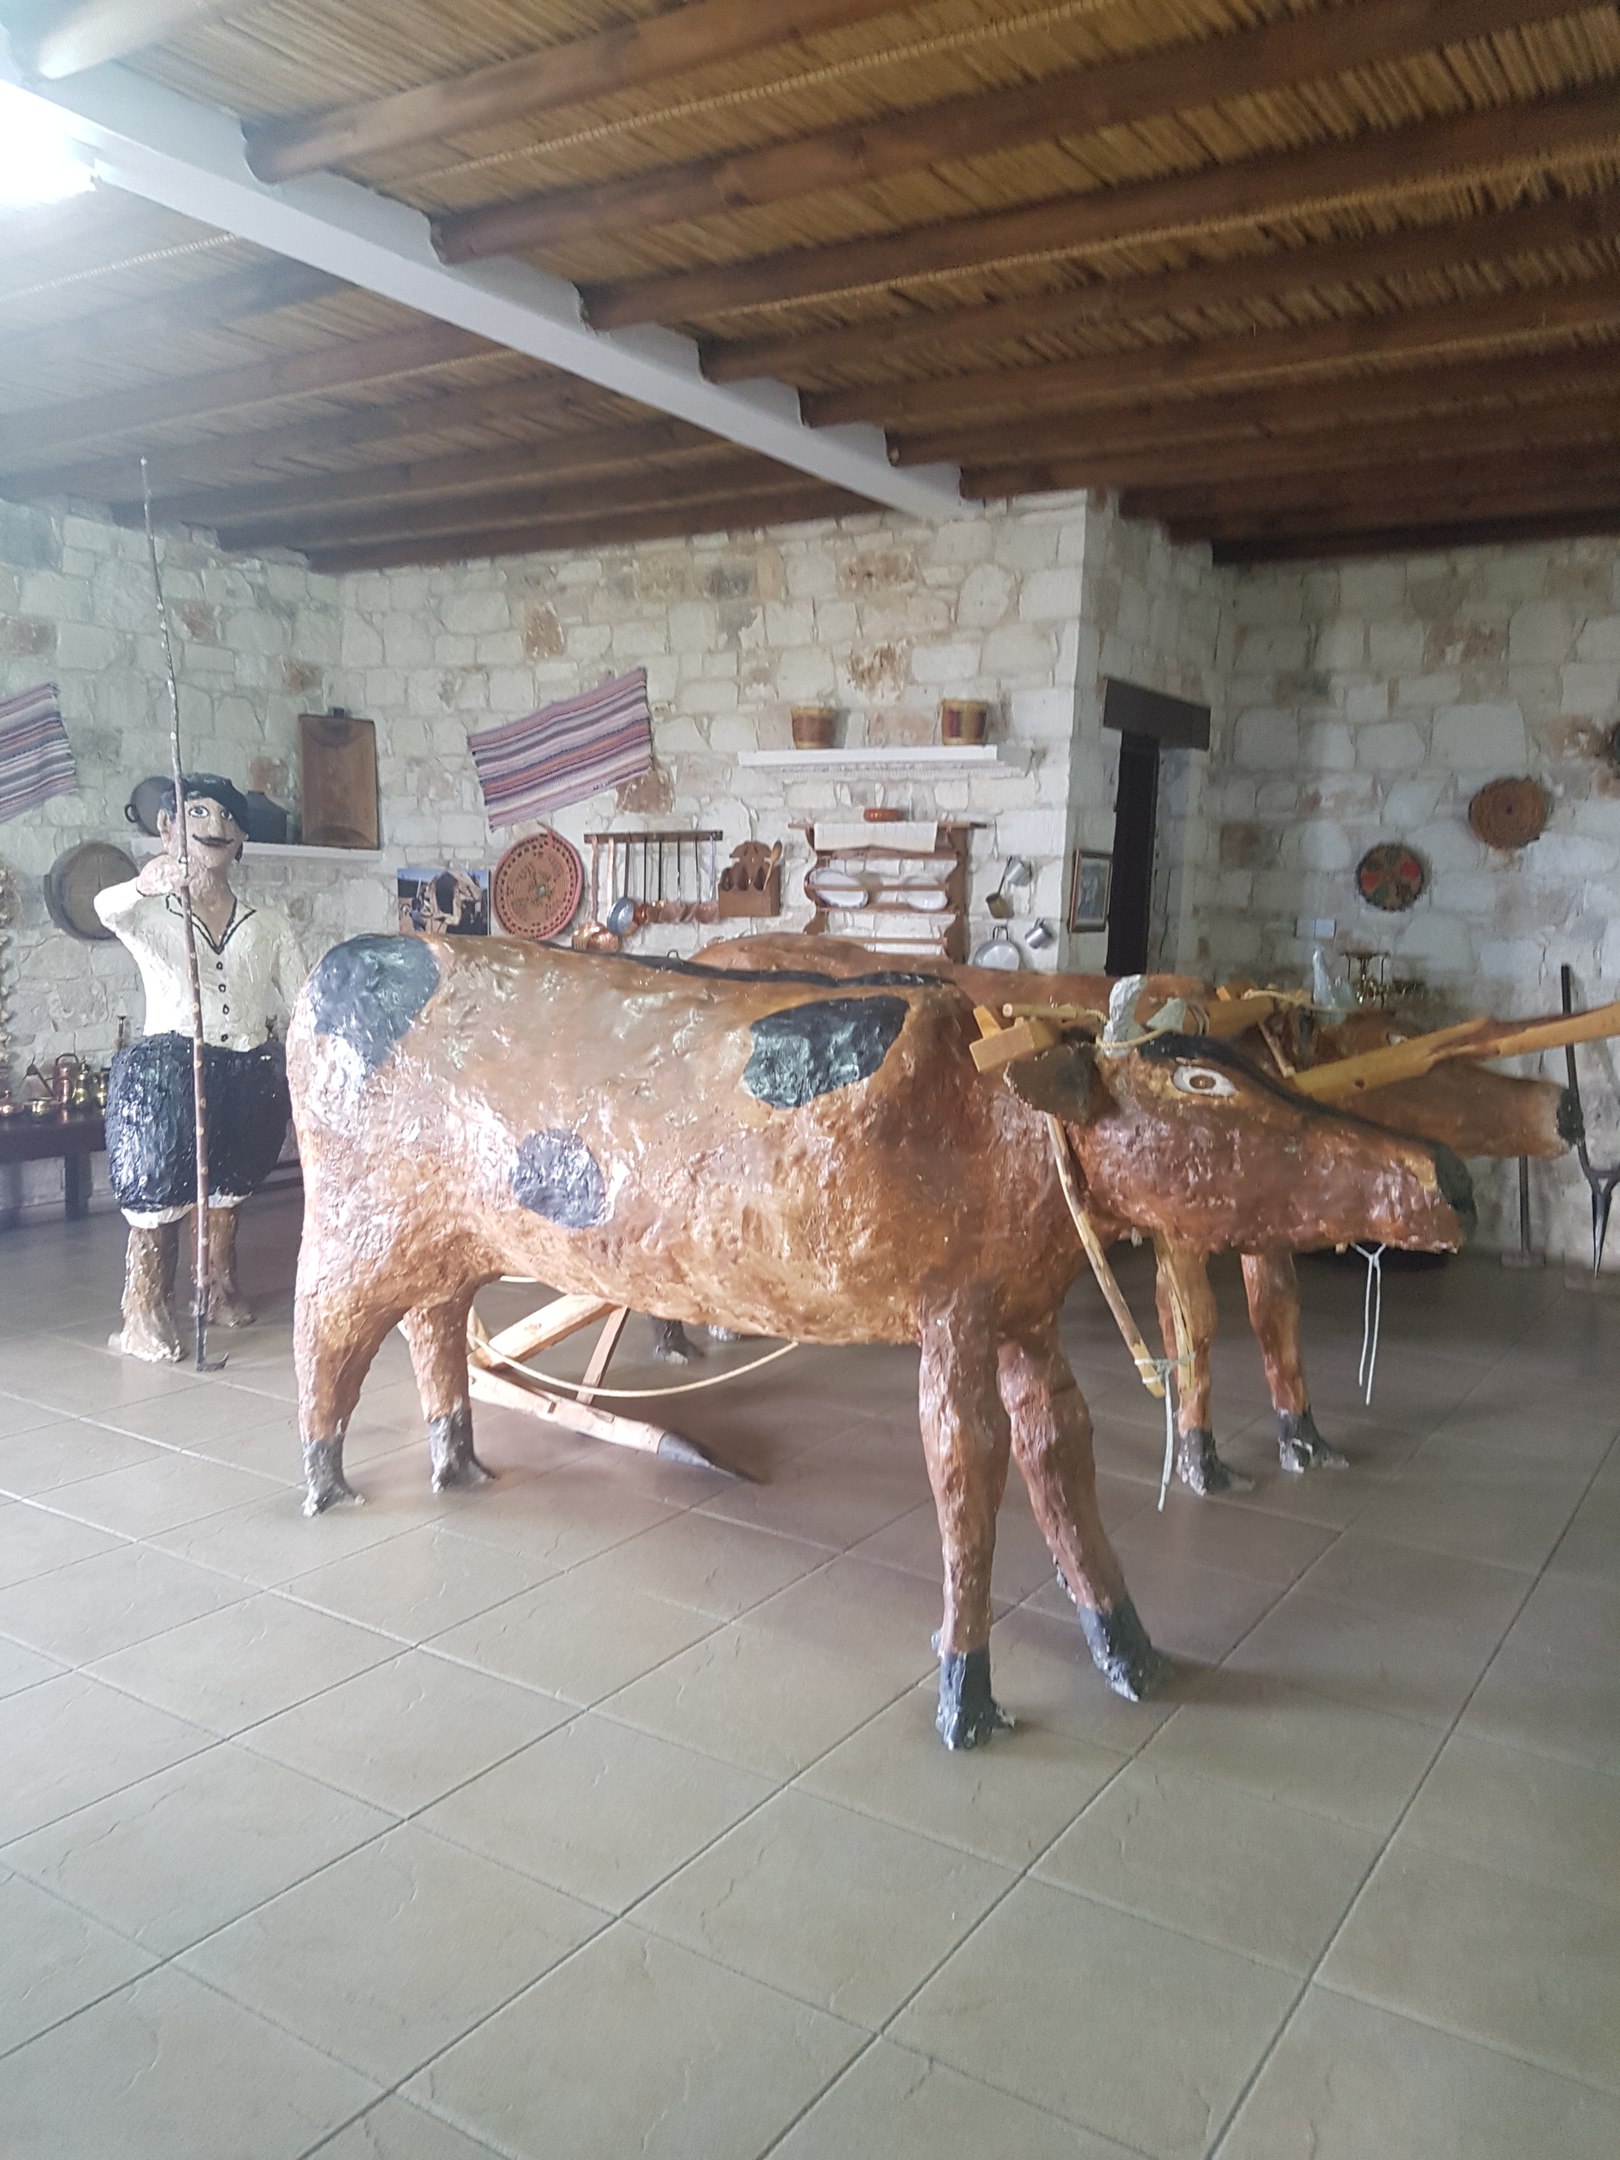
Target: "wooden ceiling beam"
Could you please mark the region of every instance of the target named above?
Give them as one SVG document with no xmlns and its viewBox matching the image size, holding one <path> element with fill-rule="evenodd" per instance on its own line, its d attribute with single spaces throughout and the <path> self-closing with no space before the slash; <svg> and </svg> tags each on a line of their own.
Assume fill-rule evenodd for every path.
<svg viewBox="0 0 1620 2160">
<path fill-rule="evenodd" d="M 27 469 L 48 453 L 70 446 L 110 439 L 169 422 L 196 419 L 277 401 L 390 380 L 494 352 L 485 340 L 449 324 L 434 322 L 201 376 L 181 377 L 13 413 L 0 420 L 0 474 Z"/>
<path fill-rule="evenodd" d="M 902 0 L 709 0 L 693 0 L 644 19 L 417 88 L 308 115 L 265 123 L 248 133 L 251 169 L 262 179 L 275 182 L 390 151 L 494 126 L 641 86 L 709 65 L 893 12 Z"/>
<path fill-rule="evenodd" d="M 592 483 L 587 494 L 562 484 L 516 489 L 469 503 L 451 499 L 358 508 L 346 514 L 308 517 L 300 524 L 278 516 L 270 520 L 219 520 L 220 544 L 235 552 L 270 544 L 303 548 L 303 537 L 314 528 L 363 541 L 382 540 L 394 535 L 417 537 L 464 530 L 471 524 L 488 531 L 563 517 L 676 506 L 683 503 L 744 501 L 757 494 L 775 494 L 791 483 L 793 475 L 748 453 L 726 449 L 701 466 L 636 472 Z"/>
<path fill-rule="evenodd" d="M 27 74 L 45 80 L 59 80 L 165 42 L 224 15 L 244 15 L 264 0 L 80 0 L 80 4 L 57 10 L 58 18 L 30 42 L 24 40 L 18 62 Z"/>
<path fill-rule="evenodd" d="M 277 522 L 335 507 L 520 489 L 542 479 L 643 467 L 655 460 L 713 454 L 722 447 L 714 436 L 675 420 L 661 419 L 637 426 L 554 435 L 532 443 L 509 442 L 499 449 L 334 472 L 313 472 L 262 487 L 212 489 L 166 498 L 161 505 L 166 520 L 214 525 Z M 119 511 L 138 512 L 137 503 L 115 504 Z"/>
<path fill-rule="evenodd" d="M 1579 457 L 1548 470 L 1548 462 L 1516 444 L 1497 454 L 1455 457 L 1399 471 L 1379 468 L 1302 473 L 1207 485 L 1191 477 L 1178 485 L 1126 489 L 1120 496 L 1121 514 L 1178 526 L 1213 514 L 1223 527 L 1259 519 L 1322 520 L 1370 508 L 1381 513 L 1380 522 L 1402 522 L 1430 507 L 1448 515 L 1451 506 L 1478 500 L 1523 499 L 1527 507 L 1574 506 L 1620 489 L 1620 443 L 1588 446 Z"/>
<path fill-rule="evenodd" d="M 1544 202 L 1450 223 L 1253 254 L 1140 275 L 1099 278 L 1081 288 L 823 329 L 702 346 L 704 371 L 720 383 L 770 376 L 799 383 L 825 367 L 879 363 L 918 353 L 934 360 L 1006 340 L 1161 317 L 1343 284 L 1375 283 L 1587 243 L 1620 237 L 1620 191 Z"/>
<path fill-rule="evenodd" d="M 1548 342 L 1620 318 L 1620 274 L 1612 273 L 1578 284 L 1516 291 L 1423 307 L 1344 317 L 1313 326 L 1132 348 L 1084 358 L 803 396 L 805 420 L 818 428 L 872 419 L 894 430 L 954 414 L 981 415 L 999 409 L 1023 415 L 1127 397 L 1151 389 L 1193 389 L 1318 369 L 1354 367 L 1371 360 L 1511 341 Z"/>
<path fill-rule="evenodd" d="M 1477 454 L 1481 459 L 1531 450 L 1558 450 L 1589 443 L 1620 452 L 1620 375 L 1616 375 L 1616 399 L 1595 408 L 1589 404 L 1472 416 L 1448 422 L 1439 419 L 1360 427 L 1334 426 L 1326 432 L 1279 437 L 1253 437 L 1166 449 L 1158 445 L 1097 451 L 1076 458 L 1054 457 L 963 469 L 962 492 L 969 500 L 997 500 L 1025 494 L 1100 489 L 1145 489 L 1286 480 L 1347 470 L 1398 469 Z"/>
<path fill-rule="evenodd" d="M 1332 534 L 1314 534 L 1222 540 L 1213 544 L 1213 559 L 1217 565 L 1244 566 L 1273 562 L 1349 559 L 1484 546 L 1620 535 L 1620 508 L 1611 512 L 1595 511 L 1469 521 L 1464 523 L 1354 529 Z"/>
<path fill-rule="evenodd" d="M 847 515 L 871 508 L 865 497 L 817 483 L 786 488 L 778 497 L 757 497 L 734 511 L 726 504 L 605 516 L 583 513 L 579 520 L 545 522 L 532 527 L 490 532 L 471 525 L 464 533 L 370 547 L 319 546 L 313 543 L 305 551 L 312 568 L 332 574 L 499 556 L 596 549 L 658 540 L 735 532 L 753 533 L 765 528 Z"/>
<path fill-rule="evenodd" d="M 125 348 L 153 340 L 186 335 L 301 305 L 347 289 L 341 279 L 296 261 L 272 261 L 72 319 L 9 333 L 3 349 L 8 370 L 104 356 L 113 347 Z"/>
<path fill-rule="evenodd" d="M 214 438 L 148 453 L 153 500 L 162 503 L 203 483 L 217 487 L 288 478 L 286 471 L 262 462 L 339 452 L 366 444 L 433 433 L 503 417 L 572 421 L 576 415 L 568 379 L 548 375 L 410 397 L 404 403 L 353 407 L 331 417 Z M 68 465 L 48 466 L 16 476 L 15 493 L 25 485 L 29 495 L 64 495 L 114 503 L 129 501 L 138 479 L 134 455 L 127 453 Z"/>
<path fill-rule="evenodd" d="M 1119 502 L 1122 516 L 1164 524 L 1174 538 L 1280 537 L 1346 530 L 1464 523 L 1489 518 L 1570 515 L 1620 506 L 1620 469 L 1601 469 L 1578 482 L 1572 479 L 1554 485 L 1534 484 L 1509 471 L 1474 477 L 1472 484 L 1448 490 L 1435 487 L 1413 492 L 1389 487 L 1356 497 L 1287 501 L 1266 507 L 1254 506 L 1227 513 L 1217 493 L 1199 505 L 1182 507 L 1171 520 L 1157 515 L 1150 506 L 1128 495 Z"/>
<path fill-rule="evenodd" d="M 830 189 L 858 187 L 918 170 L 1051 138 L 1073 138 L 1400 58 L 1575 12 L 1581 0 L 1363 0 L 1356 6 L 1290 17 L 1222 36 L 1205 36 L 1000 89 L 989 88 L 883 118 L 858 120 L 824 132 L 576 189 L 554 190 L 444 216 L 436 222 L 435 239 L 443 260 L 456 263 L 502 253 L 579 244 L 608 235 L 735 212 Z"/>
<path fill-rule="evenodd" d="M 969 422 L 891 441 L 890 454 L 900 465 L 948 459 L 978 466 L 1064 455 L 1110 454 L 1131 447 L 1157 450 L 1241 435 L 1254 439 L 1275 433 L 1319 431 L 1327 418 L 1340 427 L 1361 421 L 1375 427 L 1397 417 L 1433 409 L 1447 419 L 1476 406 L 1540 405 L 1555 399 L 1620 399 L 1620 345 L 1541 354 L 1532 369 L 1516 354 L 1478 361 L 1434 354 L 1366 376 L 1334 381 L 1330 408 L 1319 384 L 1279 385 L 1206 397 L 1153 399 L 997 424 Z"/>
<path fill-rule="evenodd" d="M 1408 125 L 1148 181 L 1053 198 L 1025 206 L 778 254 L 586 287 L 587 318 L 598 330 L 644 323 L 690 323 L 794 301 L 851 293 L 1019 261 L 1065 257 L 1095 248 L 1318 210 L 1339 202 L 1410 189 L 1424 181 L 1461 185 L 1472 177 L 1543 169 L 1570 155 L 1613 147 L 1620 130 L 1620 99 L 1613 81 L 1556 97 Z"/>
</svg>

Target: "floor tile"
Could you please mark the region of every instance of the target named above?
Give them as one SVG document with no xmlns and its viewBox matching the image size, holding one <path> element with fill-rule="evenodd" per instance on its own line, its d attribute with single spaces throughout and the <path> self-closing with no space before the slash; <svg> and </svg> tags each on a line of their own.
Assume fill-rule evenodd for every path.
<svg viewBox="0 0 1620 2160">
<path fill-rule="evenodd" d="M 1620 2024 L 1620 1909 L 1599 1900 L 1521 1881 L 1422 1845 L 1402 1831 L 1393 1842 L 1321 1966 L 1323 1984 L 1614 2092 L 1620 2092 L 1620 2056 L 1613 2041 Z"/>
<path fill-rule="evenodd" d="M 412 1814 L 514 1753 L 574 1713 L 563 1702 L 413 1649 L 321 1692 L 242 1733 L 240 1744 L 396 1814 Z"/>
<path fill-rule="evenodd" d="M 1511 1568 L 1536 1569 L 1548 1559 L 1570 1522 L 1587 1480 L 1584 1474 L 1555 1473 L 1529 1464 L 1517 1480 L 1464 1478 L 1441 1471 L 1424 1475 L 1414 1466 L 1382 1488 L 1358 1521 L 1359 1530 L 1440 1552 L 1457 1554 Z"/>
<path fill-rule="evenodd" d="M 1372 1865 L 1379 1848 L 1375 1836 L 1228 1786 L 1136 1760 L 1121 1773 L 1037 1862 L 1035 1876 L 1237 1952 L 1305 1974 L 1314 1965 Z"/>
<path fill-rule="evenodd" d="M 1557 1650 L 1518 1649 L 1510 1642 L 1499 1652 L 1477 1687 L 1459 1723 L 1461 1733 L 1559 1757 L 1620 1777 L 1620 1664 Z"/>
<path fill-rule="evenodd" d="M 1020 1602 L 1054 1579 L 1054 1562 L 1017 1478 L 1010 1479 L 998 1519 L 991 1594 L 1001 1607 Z M 937 1512 L 931 1499 L 860 1542 L 851 1550 L 850 1559 L 900 1568 L 925 1580 L 938 1591 L 944 1575 Z M 1149 1505 L 1145 1487 L 1105 1476 L 1098 1481 L 1104 1521 L 1110 1532 Z"/>
<path fill-rule="evenodd" d="M 823 1547 L 690 1511 L 655 1525 L 615 1551 L 625 1582 L 644 1594 L 684 1604 L 720 1619 L 733 1619 L 824 1564 L 828 1555 Z"/>
<path fill-rule="evenodd" d="M 879 1672 L 825 1655 L 785 1636 L 756 1629 L 748 1619 L 712 1633 L 601 1703 L 600 1714 L 780 1781 L 805 1767 L 904 1691 Z"/>
<path fill-rule="evenodd" d="M 309 1609 L 272 1593 L 255 1595 L 201 1621 L 190 1621 L 99 1661 L 95 1671 L 112 1684 L 225 1736 L 233 1734 L 398 1653 L 397 1643 L 381 1634 Z"/>
<path fill-rule="evenodd" d="M 308 2160 L 497 2160 L 493 2148 L 465 2136 L 438 2117 L 432 2116 L 392 2095 L 384 2099 L 315 2150 Z"/>
<path fill-rule="evenodd" d="M 731 1484 L 697 1503 L 699 1512 L 751 1526 L 787 1534 L 840 1551 L 854 1545 L 928 1501 L 926 1478 L 879 1461 L 855 1471 L 807 1453 L 782 1461 L 756 1482 Z"/>
<path fill-rule="evenodd" d="M 1208 2146 L 1283 2019 L 1298 1987 L 1291 1975 L 1027 1879 L 1008 1895 L 894 2022 L 892 2039 L 1160 2160 L 1195 2160 Z"/>
<path fill-rule="evenodd" d="M 627 1470 L 604 1464 L 598 1455 L 548 1471 L 543 1476 L 507 1480 L 444 1497 L 459 1502 L 444 1517 L 458 1533 L 483 1544 L 507 1546 L 554 1569 L 570 1568 L 670 1518 L 670 1506 L 639 1489 L 634 1474 L 640 1459 Z M 625 1451 L 607 1448 L 600 1453 L 617 1454 Z"/>
<path fill-rule="evenodd" d="M 23 1497 L 42 1494 L 85 1478 L 163 1458 L 162 1453 L 148 1442 L 111 1429 L 41 1411 L 40 1422 L 26 1430 L 6 1435 L 0 1425 L 0 1494 Z"/>
<path fill-rule="evenodd" d="M 1403 1835 L 1420 1844 L 1467 1856 L 1471 1861 L 1527 1881 L 1620 1905 L 1620 1782 L 1592 1769 L 1458 1734 L 1447 1741 L 1404 1821 Z"/>
<path fill-rule="evenodd" d="M 421 1826 L 608 1911 L 621 1912 L 767 1798 L 770 1787 L 754 1775 L 586 1712 L 461 1788 L 420 1815 Z"/>
<path fill-rule="evenodd" d="M 67 2156 L 117 2155 L 117 2160 L 175 2160 L 176 2154 L 238 2153 L 256 2160 L 293 2160 L 376 2097 L 375 2086 L 171 1967 L 149 1974 L 29 2043 L 5 2063 L 7 2160 L 67 2160 Z"/>
<path fill-rule="evenodd" d="M 473 1543 L 435 1525 L 421 1527 L 313 1569 L 287 1585 L 287 1594 L 301 1602 L 417 1643 L 444 1632 L 535 1585 L 553 1572 L 546 1563 Z"/>
<path fill-rule="evenodd" d="M 560 1575 L 434 1637 L 434 1651 L 496 1675 L 516 1680 L 585 1707 L 599 1701 L 710 1633 L 717 1624 L 710 1615 L 632 1589 L 615 1566 Z"/>
<path fill-rule="evenodd" d="M 1304 1591 L 1470 1633 L 1477 1632 L 1499 1639 L 1510 1625 L 1532 1582 L 1529 1574 L 1470 1558 L 1443 1554 L 1373 1535 L 1360 1523 L 1342 1535 L 1301 1580 Z"/>
<path fill-rule="evenodd" d="M 882 2155 L 884 2160 L 942 2160 L 955 2155 L 1016 2156 L 1016 2160 L 1128 2160 L 1125 2149 L 909 2050 L 876 2040 L 773 2150 L 772 2160 L 849 2160 L 852 2155 Z"/>
<path fill-rule="evenodd" d="M 57 1517 L 74 1535 L 99 1541 L 105 1548 L 51 1573 L 48 1595 L 21 1582 L 0 1593 L 0 1631 L 65 1662 L 80 1663 L 107 1656 L 203 1616 L 214 1618 L 247 1595 L 242 1585 L 136 1543 L 112 1544 L 102 1533 Z"/>
<path fill-rule="evenodd" d="M 899 1688 L 913 1683 L 938 1667 L 932 1639 L 940 1624 L 942 1593 L 940 1583 L 844 1555 L 834 1559 L 760 1606 L 750 1616 L 750 1627 L 786 1636 L 805 1647 L 873 1671 Z"/>
<path fill-rule="evenodd" d="M 1133 1551 L 1128 1566 L 1128 1588 L 1156 1646 L 1168 1653 L 1202 1663 L 1219 1662 L 1286 1593 L 1276 1583 L 1167 1556 Z M 1029 1609 L 1074 1625 L 1074 1606 L 1062 1584 L 1049 1581 L 1029 1602 Z"/>
<path fill-rule="evenodd" d="M 118 1550 L 120 1540 L 48 1507 L 14 1499 L 0 1505 L 0 1589 L 24 1583 L 95 1555 Z M 37 1600 L 33 1592 L 22 1598 L 9 1601 L 0 1593 L 0 1631 L 5 1629 L 5 1611 L 14 1607 L 19 1613 L 28 1610 Z"/>
<path fill-rule="evenodd" d="M 806 1770 L 798 1781 L 801 1789 L 1007 1866 L 1027 1866 L 1122 1767 L 1125 1757 L 1044 1727 L 1019 1725 L 986 1748 L 955 1752 L 945 1749 L 935 1728 L 937 1689 L 932 1681 L 905 1694 Z"/>
<path fill-rule="evenodd" d="M 1171 1491 L 1162 1514 L 1150 1508 L 1132 1519 L 1118 1535 L 1115 1546 L 1128 1577 L 1136 1555 L 1177 1565 L 1184 1562 L 1216 1567 L 1284 1587 L 1296 1580 L 1333 1541 L 1333 1532 L 1323 1525 L 1262 1514 Z"/>
<path fill-rule="evenodd" d="M 64 1414 L 40 1403 L 24 1400 L 0 1385 L 0 1440 L 8 1445 L 13 1438 L 33 1430 L 58 1423 Z"/>
<path fill-rule="evenodd" d="M 5 1847 L 6 1864 L 161 1955 L 170 1955 L 390 1826 L 392 1817 L 228 1744 L 180 1762 Z"/>
<path fill-rule="evenodd" d="M 1289 1682 L 1332 1697 L 1431 1724 L 1448 1726 L 1463 1708 L 1492 1655 L 1493 1637 L 1419 1622 L 1397 1611 L 1382 1612 L 1316 1595 L 1296 1585 L 1227 1657 L 1227 1670 Z"/>
<path fill-rule="evenodd" d="M 1387 1834 L 1418 1785 L 1439 1745 L 1440 1734 L 1435 1728 L 1251 1674 L 1219 1670 L 1200 1677 L 1194 1696 L 1148 1744 L 1142 1759 L 1153 1768 L 1166 1767 L 1226 1781 L 1281 1803 L 1364 1829 Z"/>
<path fill-rule="evenodd" d="M 105 1686 L 81 1673 L 65 1673 L 0 1700 L 0 1844 L 21 1836 L 214 1744 L 214 1735 Z"/>
<path fill-rule="evenodd" d="M 156 1535 L 151 1541 L 162 1550 L 255 1587 L 281 1587 L 340 1558 L 363 1551 L 422 1526 L 421 1512 L 373 1494 L 365 1506 L 331 1509 L 313 1522 L 303 1515 L 301 1494 L 290 1488 L 248 1505 Z"/>
<path fill-rule="evenodd" d="M 1555 1573 L 1575 1576 L 1620 1592 L 1620 1501 L 1607 1491 L 1601 1495 L 1589 1495 L 1578 1508 L 1552 1554 L 1549 1565 Z"/>
<path fill-rule="evenodd" d="M 457 2039 L 606 1924 L 601 1912 L 407 1824 L 299 1883 L 195 1947 L 182 1960 L 185 1969 L 278 2024 L 384 2084 L 392 2084 Z"/>
<path fill-rule="evenodd" d="M 636 1923 L 844 2019 L 876 2029 L 947 1955 L 1014 1879 L 1005 1869 L 793 1789 L 779 1794 L 683 1868 L 635 1909 Z"/>
<path fill-rule="evenodd" d="M 0 1638 L 0 1697 L 10 1695 L 60 1673 L 65 1669 L 61 1664 L 19 1644 Z"/>
<path fill-rule="evenodd" d="M 121 1536 L 141 1538 L 268 1497 L 276 1487 L 254 1473 L 176 1451 L 164 1451 L 156 1459 L 105 1472 L 52 1490 L 50 1504 L 65 1514 Z"/>
<path fill-rule="evenodd" d="M 519 2160 L 622 2160 L 629 2153 L 651 2160 L 754 2160 L 858 2051 L 858 2030 L 625 1923 L 598 1938 L 407 2083 L 404 2094 Z"/>
<path fill-rule="evenodd" d="M 1311 1988 L 1273 2050 L 1217 2152 L 1222 2160 L 1426 2160 L 1596 2160 L 1608 2160 L 1620 2146 L 1620 2101 L 1502 2054 L 1319 1988 Z"/>
<path fill-rule="evenodd" d="M 0 2055 L 128 1982 L 153 1964 L 154 1956 L 16 1874 L 0 1874 L 0 1939 L 6 1947 L 0 1962 Z M 4 2114 L 5 2069 L 0 2067 L 0 2120 Z"/>
</svg>

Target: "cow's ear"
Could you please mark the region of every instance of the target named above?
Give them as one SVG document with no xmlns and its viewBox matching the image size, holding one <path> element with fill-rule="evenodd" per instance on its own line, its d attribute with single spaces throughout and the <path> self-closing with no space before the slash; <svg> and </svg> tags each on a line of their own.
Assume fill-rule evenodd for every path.
<svg viewBox="0 0 1620 2160">
<path fill-rule="evenodd" d="M 1095 1049 L 1088 1043 L 1065 1042 L 1009 1064 L 1006 1069 L 1009 1086 L 1032 1107 L 1073 1125 L 1088 1123 L 1097 1104 L 1101 1085 L 1097 1075 Z"/>
</svg>

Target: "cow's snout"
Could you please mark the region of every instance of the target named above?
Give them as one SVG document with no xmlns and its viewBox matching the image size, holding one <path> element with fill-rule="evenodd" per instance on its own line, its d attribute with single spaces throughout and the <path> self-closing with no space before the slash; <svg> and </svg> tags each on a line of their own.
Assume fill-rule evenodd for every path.
<svg viewBox="0 0 1620 2160">
<path fill-rule="evenodd" d="M 1437 1183 L 1442 1196 L 1460 1220 L 1466 1240 L 1472 1237 L 1477 1226 L 1477 1212 L 1472 1179 L 1464 1161 L 1443 1143 L 1433 1147 Z"/>
</svg>

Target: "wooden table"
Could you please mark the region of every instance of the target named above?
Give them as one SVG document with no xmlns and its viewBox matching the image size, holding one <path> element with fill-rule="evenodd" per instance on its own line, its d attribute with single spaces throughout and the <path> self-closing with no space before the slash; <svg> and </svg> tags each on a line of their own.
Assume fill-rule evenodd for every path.
<svg viewBox="0 0 1620 2160">
<path fill-rule="evenodd" d="M 45 1114 L 18 1113 L 0 1118 L 0 1166 L 60 1158 L 64 1163 L 66 1217 L 73 1221 L 87 1216 L 91 1177 L 90 1156 L 105 1150 L 104 1118 L 100 1111 L 60 1110 L 54 1107 Z M 19 1209 L 0 1210 L 0 1223 L 13 1227 Z"/>
</svg>

